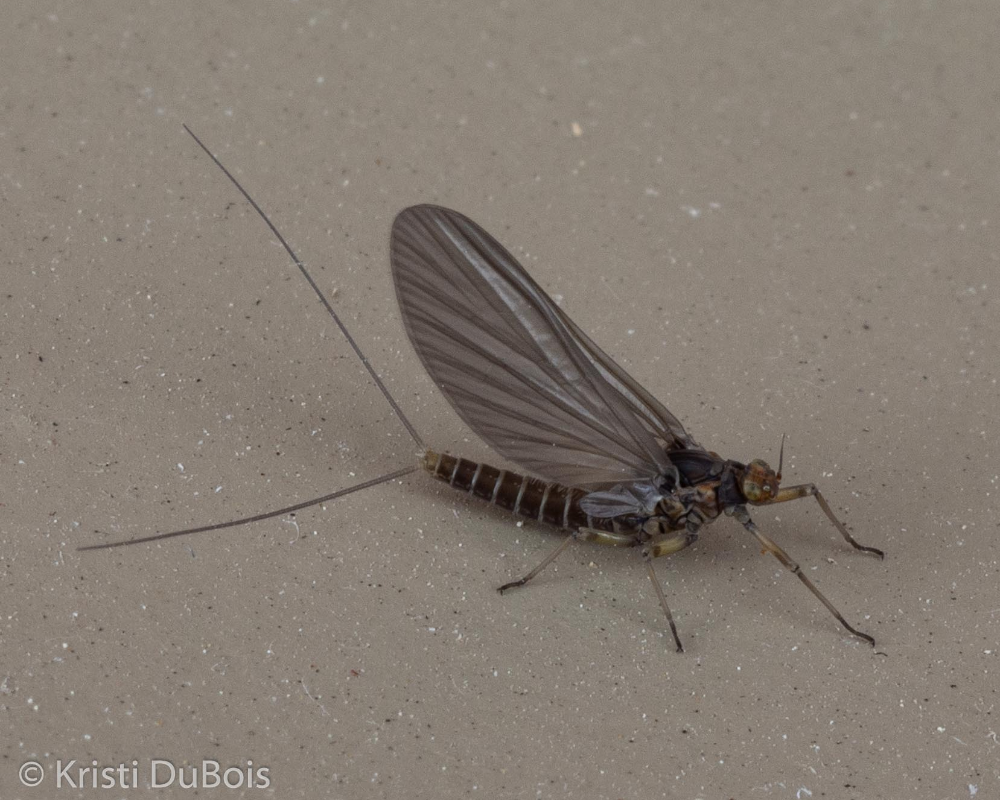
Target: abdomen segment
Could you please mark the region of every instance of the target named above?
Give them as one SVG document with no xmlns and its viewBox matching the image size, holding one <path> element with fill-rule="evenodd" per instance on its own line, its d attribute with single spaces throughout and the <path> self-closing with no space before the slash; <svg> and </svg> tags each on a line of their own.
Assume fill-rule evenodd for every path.
<svg viewBox="0 0 1000 800">
<path fill-rule="evenodd" d="M 583 490 L 545 481 L 450 455 L 427 450 L 421 464 L 432 476 L 456 488 L 521 516 L 569 530 L 584 528 L 608 531 L 613 530 L 613 522 L 609 519 L 592 518 L 580 509 L 580 501 L 587 493 Z"/>
</svg>

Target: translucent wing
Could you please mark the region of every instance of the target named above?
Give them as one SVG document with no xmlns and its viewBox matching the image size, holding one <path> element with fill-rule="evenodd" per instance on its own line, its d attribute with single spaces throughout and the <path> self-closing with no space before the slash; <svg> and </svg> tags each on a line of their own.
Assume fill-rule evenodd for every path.
<svg viewBox="0 0 1000 800">
<path fill-rule="evenodd" d="M 423 205 L 405 209 L 394 220 L 391 242 L 391 262 L 397 297 L 406 330 L 425 368 L 464 421 L 493 448 L 533 474 L 568 485 L 592 488 L 651 478 L 672 469 L 665 450 L 698 447 L 671 414 L 591 341 L 561 310 L 494 238 L 465 216 L 445 208 Z"/>
<path fill-rule="evenodd" d="M 664 494 L 650 483 L 640 481 L 625 485 L 619 485 L 607 490 L 592 492 L 584 496 L 580 502 L 580 508 L 587 514 L 595 518 L 613 518 L 628 515 L 652 515 Z"/>
</svg>

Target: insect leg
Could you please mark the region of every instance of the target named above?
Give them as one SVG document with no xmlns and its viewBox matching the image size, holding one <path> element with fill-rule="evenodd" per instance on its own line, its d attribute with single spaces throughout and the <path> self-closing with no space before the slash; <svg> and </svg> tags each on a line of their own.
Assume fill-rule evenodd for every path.
<svg viewBox="0 0 1000 800">
<path fill-rule="evenodd" d="M 525 576 L 515 581 L 504 584 L 498 588 L 498 593 L 503 594 L 506 590 L 523 586 L 535 577 L 560 555 L 573 541 L 577 539 L 577 532 L 573 532 L 566 536 L 562 542 L 533 569 Z"/>
<path fill-rule="evenodd" d="M 806 587 L 813 593 L 844 627 L 854 635 L 868 642 L 874 647 L 876 642 L 872 637 L 859 631 L 850 625 L 836 608 L 802 572 L 800 566 L 778 545 L 768 537 L 759 531 L 747 515 L 745 519 L 738 518 L 747 530 L 753 534 L 765 549 L 773 555 L 788 569 L 799 578 Z"/>
<path fill-rule="evenodd" d="M 697 532 L 685 530 L 680 532 L 667 535 L 656 536 L 644 547 L 644 555 L 648 553 L 649 557 L 655 558 L 676 553 L 693 544 L 698 538 Z"/>
<path fill-rule="evenodd" d="M 635 546 L 639 543 L 634 534 L 630 533 L 621 533 L 605 531 L 585 527 L 577 530 L 576 537 L 578 541 L 584 541 L 603 545 L 619 547 L 630 547 Z"/>
<path fill-rule="evenodd" d="M 636 545 L 637 541 L 633 535 L 603 531 L 587 528 L 580 528 L 569 535 L 539 564 L 521 579 L 502 585 L 498 590 L 501 594 L 506 590 L 522 586 L 535 577 L 551 563 L 574 541 L 587 541 L 606 545 L 627 547 Z"/>
<path fill-rule="evenodd" d="M 874 554 L 883 559 L 885 554 L 882 550 L 872 547 L 863 545 L 856 541 L 841 522 L 837 518 L 832 509 L 815 484 L 811 483 L 781 488 L 776 497 L 762 505 L 767 505 L 795 500 L 811 496 L 815 497 L 825 514 L 836 527 L 845 540 L 856 549 Z"/>
<path fill-rule="evenodd" d="M 653 585 L 662 609 L 666 616 L 677 647 L 677 652 L 683 652 L 683 647 L 663 590 L 654 570 L 652 559 L 658 557 L 675 553 L 691 545 L 697 538 L 697 533 L 685 530 L 679 533 L 654 537 L 649 544 L 643 548 L 643 556 L 647 566 L 648 574 Z"/>
</svg>

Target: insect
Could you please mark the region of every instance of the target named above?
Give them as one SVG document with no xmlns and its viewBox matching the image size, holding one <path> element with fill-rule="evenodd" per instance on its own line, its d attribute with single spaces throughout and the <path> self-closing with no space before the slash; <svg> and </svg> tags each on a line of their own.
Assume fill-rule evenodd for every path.
<svg viewBox="0 0 1000 800">
<path fill-rule="evenodd" d="M 784 439 L 776 472 L 760 458 L 744 464 L 703 448 L 671 413 L 596 344 L 556 304 L 498 241 L 466 216 L 441 206 L 421 205 L 402 210 L 393 222 L 390 246 L 392 274 L 404 327 L 423 365 L 459 416 L 493 449 L 525 471 L 521 474 L 428 449 L 302 264 L 265 213 L 188 126 L 184 128 L 225 173 L 277 236 L 339 327 L 422 452 L 419 465 L 434 478 L 513 513 L 567 531 L 564 540 L 525 576 L 499 587 L 500 593 L 529 583 L 576 540 L 638 549 L 679 652 L 684 650 L 653 561 L 692 546 L 706 525 L 724 514 L 734 518 L 813 593 L 847 631 L 875 646 L 873 637 L 854 628 L 783 549 L 755 526 L 747 508 L 812 497 L 852 548 L 884 557 L 882 550 L 857 543 L 813 483 L 781 487 Z M 300 504 L 239 520 L 81 549 L 100 549 L 225 528 L 286 514 L 409 474 L 418 468 L 411 466 Z"/>
</svg>

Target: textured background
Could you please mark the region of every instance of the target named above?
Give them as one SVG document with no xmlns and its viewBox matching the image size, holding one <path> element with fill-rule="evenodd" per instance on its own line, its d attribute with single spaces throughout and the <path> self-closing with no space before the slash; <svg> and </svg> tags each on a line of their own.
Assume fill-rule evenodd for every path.
<svg viewBox="0 0 1000 800">
<path fill-rule="evenodd" d="M 0 128 L 0 797 L 78 796 L 18 784 L 22 761 L 113 764 L 154 759 L 270 767 L 271 789 L 201 794 L 306 798 L 996 797 L 1000 792 L 998 356 L 1000 13 L 994 3 L 377 3 L 5 3 Z M 77 553 L 76 546 L 236 517 L 300 501 L 413 462 L 413 446 L 273 237 L 181 128 L 185 121 L 238 173 L 302 256 L 429 444 L 473 457 L 489 456 L 421 371 L 398 321 L 388 270 L 388 228 L 396 210 L 419 201 L 460 208 L 500 238 L 588 332 L 673 410 L 703 444 L 735 459 L 772 458 L 787 433 L 786 480 L 817 482 L 860 539 L 889 552 L 884 563 L 850 551 L 811 501 L 755 513 L 853 623 L 877 637 L 879 654 L 845 634 L 805 590 L 726 519 L 660 571 L 689 652 L 676 656 L 636 553 L 577 547 L 528 589 L 500 598 L 493 588 L 530 568 L 557 538 L 470 500 L 420 475 L 286 518 L 221 533 L 108 552 Z"/>
</svg>

